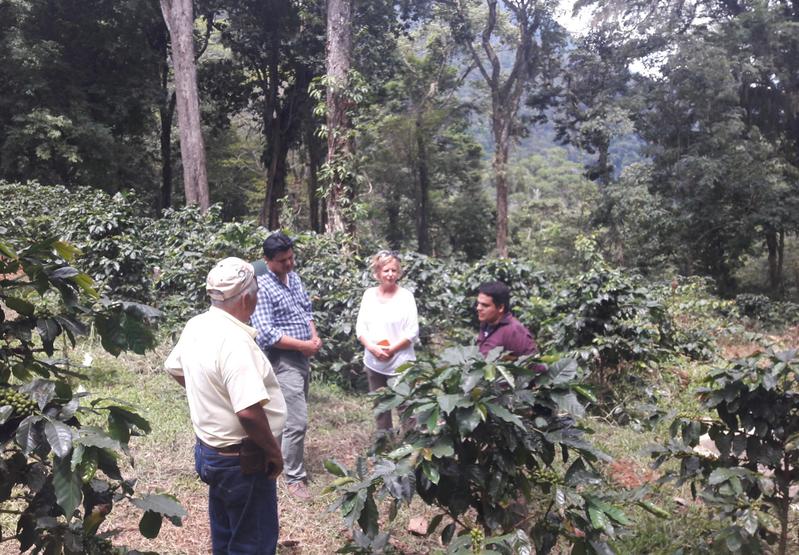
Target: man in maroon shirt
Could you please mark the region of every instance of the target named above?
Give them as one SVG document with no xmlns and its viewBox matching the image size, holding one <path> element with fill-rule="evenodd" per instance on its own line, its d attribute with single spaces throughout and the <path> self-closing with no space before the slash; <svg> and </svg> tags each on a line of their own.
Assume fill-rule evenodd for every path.
<svg viewBox="0 0 799 555">
<path fill-rule="evenodd" d="M 521 324 L 510 312 L 510 291 L 507 285 L 499 281 L 482 283 L 478 290 L 476 309 L 480 325 L 480 329 L 477 339 L 479 351 L 484 357 L 493 349 L 497 347 L 502 347 L 504 351 L 512 354 L 516 357 L 535 353 L 537 349 L 532 333 Z"/>
</svg>

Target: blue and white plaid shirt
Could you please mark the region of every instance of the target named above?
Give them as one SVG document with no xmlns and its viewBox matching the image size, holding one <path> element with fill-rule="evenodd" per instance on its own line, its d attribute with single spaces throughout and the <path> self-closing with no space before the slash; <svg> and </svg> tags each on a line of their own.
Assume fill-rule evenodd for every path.
<svg viewBox="0 0 799 555">
<path fill-rule="evenodd" d="M 314 319 L 310 299 L 303 287 L 300 277 L 294 272 L 288 272 L 288 285 L 283 284 L 272 271 L 268 270 L 265 274 L 257 277 L 258 290 L 257 297 L 257 306 L 251 318 L 251 325 L 259 332 L 255 340 L 261 349 L 265 350 L 280 340 L 283 335 L 302 340 L 307 340 L 311 338 L 310 322 Z"/>
</svg>

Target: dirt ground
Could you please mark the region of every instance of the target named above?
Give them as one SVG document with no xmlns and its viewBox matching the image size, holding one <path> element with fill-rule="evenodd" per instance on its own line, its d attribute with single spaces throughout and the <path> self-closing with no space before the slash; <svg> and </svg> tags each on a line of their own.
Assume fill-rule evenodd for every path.
<svg viewBox="0 0 799 555">
<path fill-rule="evenodd" d="M 309 433 L 306 442 L 306 462 L 311 475 L 310 488 L 315 497 L 311 503 L 299 502 L 288 494 L 282 479 L 278 481 L 278 501 L 281 529 L 279 555 L 330 555 L 343 545 L 347 531 L 340 514 L 327 510 L 333 499 L 332 495 L 322 496 L 320 492 L 332 478 L 323 468 L 323 461 L 332 457 L 351 468 L 358 455 L 365 453 L 372 431 L 369 404 L 364 398 L 333 396 L 334 392 L 324 388 L 313 388 L 311 396 Z M 151 540 L 144 539 L 137 530 L 140 511 L 115 508 L 114 517 L 104 524 L 103 530 L 112 534 L 114 543 L 145 551 L 150 550 L 165 554 L 195 554 L 211 552 L 210 533 L 207 512 L 207 488 L 195 475 L 193 465 L 193 438 L 188 420 L 186 434 L 181 434 L 169 444 L 159 445 L 147 444 L 134 448 L 139 483 L 150 491 L 169 492 L 177 496 L 189 513 L 180 528 L 165 521 L 158 538 Z M 395 544 L 407 553 L 429 553 L 429 548 L 404 530 L 410 513 L 407 509 L 397 520 L 398 537 Z M 429 508 L 413 506 L 413 514 L 424 514 Z"/>
</svg>

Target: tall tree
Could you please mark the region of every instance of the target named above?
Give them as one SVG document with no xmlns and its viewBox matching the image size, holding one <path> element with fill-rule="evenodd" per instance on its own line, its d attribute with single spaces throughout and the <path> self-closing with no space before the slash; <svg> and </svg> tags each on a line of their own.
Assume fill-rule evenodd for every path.
<svg viewBox="0 0 799 555">
<path fill-rule="evenodd" d="M 161 157 L 161 178 L 160 193 L 158 197 L 158 211 L 160 212 L 172 206 L 173 182 L 172 184 L 173 169 L 172 150 L 173 146 L 172 131 L 177 97 L 175 89 L 170 78 L 172 74 L 170 67 L 170 37 L 168 29 L 164 26 L 161 32 L 157 33 L 152 41 L 155 49 L 159 52 L 161 57 L 160 76 L 161 87 L 158 111 L 160 125 L 159 138 Z M 214 13 L 212 12 L 203 17 L 206 29 L 201 43 L 197 52 L 195 61 L 199 60 L 209 45 L 211 34 L 214 27 Z"/>
<path fill-rule="evenodd" d="M 441 0 L 444 16 L 449 20 L 454 37 L 463 47 L 482 77 L 489 90 L 491 102 L 490 119 L 494 148 L 492 164 L 497 206 L 496 247 L 498 255 L 504 257 L 508 255 L 508 183 L 507 168 L 513 137 L 520 132 L 521 124 L 519 114 L 522 96 L 526 88 L 545 81 L 557 66 L 559 49 L 564 45 L 564 32 L 552 17 L 557 3 L 553 0 L 502 0 L 500 11 L 498 0 L 486 0 L 481 21 L 475 17 L 478 2 L 474 0 Z"/>
<path fill-rule="evenodd" d="M 353 0 L 327 0 L 327 34 L 326 57 L 327 74 L 326 79 L 327 134 L 328 150 L 326 163 L 328 179 L 327 211 L 328 219 L 326 232 L 355 231 L 351 208 L 354 197 L 353 161 L 354 153 L 354 142 L 349 111 L 351 107 L 350 92 L 350 76 L 352 61 Z"/>
<path fill-rule="evenodd" d="M 231 50 L 235 62 L 246 79 L 244 84 L 248 89 L 249 111 L 258 123 L 262 137 L 261 163 L 264 168 L 264 188 L 258 221 L 272 230 L 281 227 L 281 210 L 287 194 L 287 180 L 290 174 L 288 154 L 307 138 L 307 121 L 312 115 L 312 103 L 308 92 L 309 84 L 323 72 L 324 43 L 322 39 L 324 32 L 323 6 L 318 2 L 271 0 L 233 0 L 222 2 L 212 0 L 206 4 L 224 15 L 219 25 L 223 44 Z"/>
<path fill-rule="evenodd" d="M 492 213 L 489 202 L 480 190 L 482 150 L 468 131 L 474 106 L 460 97 L 460 87 L 470 68 L 454 68 L 456 49 L 449 36 L 449 31 L 433 23 L 419 28 L 406 39 L 400 40 L 397 54 L 399 61 L 394 78 L 387 82 L 378 101 L 368 110 L 364 110 L 364 121 L 359 150 L 365 160 L 364 169 L 373 188 L 369 207 L 385 212 L 384 224 L 372 227 L 380 232 L 395 249 L 415 241 L 417 251 L 428 254 L 459 253 L 471 258 L 482 256 L 487 252 L 485 237 L 490 237 Z"/>
<path fill-rule="evenodd" d="M 201 211 L 206 211 L 210 204 L 204 142 L 201 123 L 194 44 L 194 20 L 192 0 L 160 0 L 160 5 L 171 39 L 180 142 L 186 204 L 199 204 Z"/>
<path fill-rule="evenodd" d="M 585 168 L 587 177 L 598 182 L 603 189 L 609 186 L 613 177 L 614 166 L 610 157 L 611 142 L 618 137 L 630 134 L 634 131 L 633 113 L 638 107 L 635 102 L 636 98 L 632 91 L 634 80 L 628 66 L 631 59 L 618 45 L 618 39 L 597 30 L 590 32 L 579 40 L 568 55 L 554 118 L 558 140 L 565 144 L 572 144 L 597 158 Z"/>
<path fill-rule="evenodd" d="M 170 90 L 169 45 L 169 35 L 168 30 L 164 28 L 164 32 L 160 33 L 158 44 L 162 59 L 160 71 L 161 81 L 161 93 L 158 108 L 160 127 L 159 140 L 161 156 L 161 183 L 158 204 L 159 213 L 172 206 L 172 197 L 173 187 L 172 178 L 173 174 L 172 153 L 172 131 L 174 114 L 176 107 L 176 95 L 174 90 Z"/>
</svg>

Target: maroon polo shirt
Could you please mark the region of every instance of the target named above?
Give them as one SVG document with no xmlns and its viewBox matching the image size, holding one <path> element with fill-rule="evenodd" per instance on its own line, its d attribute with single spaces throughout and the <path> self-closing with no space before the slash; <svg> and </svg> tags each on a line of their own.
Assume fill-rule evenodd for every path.
<svg viewBox="0 0 799 555">
<path fill-rule="evenodd" d="M 484 357 L 495 347 L 500 346 L 506 351 L 516 356 L 526 355 L 535 353 L 537 349 L 532 333 L 528 330 L 514 317 L 508 312 L 495 325 L 481 324 L 477 340 L 479 351 Z"/>
</svg>

